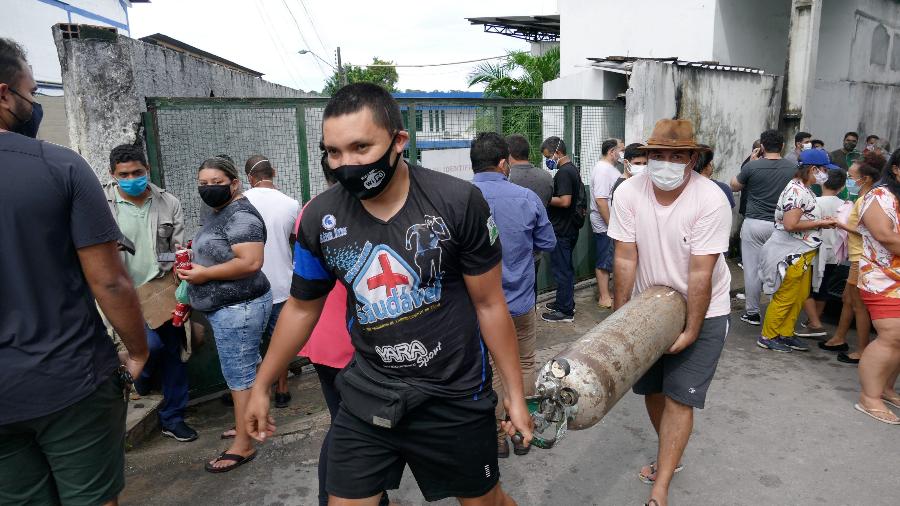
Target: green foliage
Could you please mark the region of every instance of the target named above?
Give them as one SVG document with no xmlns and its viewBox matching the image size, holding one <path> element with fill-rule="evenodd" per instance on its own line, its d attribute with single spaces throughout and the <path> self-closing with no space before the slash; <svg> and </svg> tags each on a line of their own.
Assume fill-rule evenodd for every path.
<svg viewBox="0 0 900 506">
<path fill-rule="evenodd" d="M 390 92 L 397 92 L 395 86 L 398 80 L 398 74 L 395 67 L 379 67 L 348 65 L 344 65 L 344 71 L 346 74 L 348 84 L 359 82 L 371 82 L 380 85 Z M 330 78 L 326 82 L 322 94 L 328 96 L 333 95 L 341 86 L 340 76 L 335 71 Z M 371 63 L 381 65 L 386 65 L 393 64 L 393 62 L 380 59 L 376 56 Z"/>
<path fill-rule="evenodd" d="M 559 46 L 550 49 L 540 56 L 533 56 L 529 53 L 521 51 L 509 52 L 505 59 L 494 62 L 482 62 L 469 74 L 469 87 L 479 84 L 485 84 L 485 97 L 517 99 L 542 98 L 543 83 L 559 77 L 560 59 Z M 527 107 L 511 106 L 502 108 L 500 130 L 503 135 L 518 133 L 526 137 L 530 145 L 530 160 L 536 164 L 540 163 L 541 155 L 539 148 L 542 141 L 542 111 L 540 107 Z M 497 130 L 496 111 L 487 108 L 478 114 L 475 125 L 476 131 L 486 131 Z"/>
</svg>

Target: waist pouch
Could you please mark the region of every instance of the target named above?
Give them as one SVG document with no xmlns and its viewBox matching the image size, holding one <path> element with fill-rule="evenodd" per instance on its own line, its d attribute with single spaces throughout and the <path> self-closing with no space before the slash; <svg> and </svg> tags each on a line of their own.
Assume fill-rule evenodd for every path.
<svg viewBox="0 0 900 506">
<path fill-rule="evenodd" d="M 335 385 L 341 396 L 341 405 L 350 413 L 366 422 L 376 426 L 390 429 L 395 428 L 407 413 L 427 400 L 429 396 L 401 380 L 389 377 L 377 371 L 362 358 L 355 353 L 353 359 L 336 377 Z"/>
</svg>

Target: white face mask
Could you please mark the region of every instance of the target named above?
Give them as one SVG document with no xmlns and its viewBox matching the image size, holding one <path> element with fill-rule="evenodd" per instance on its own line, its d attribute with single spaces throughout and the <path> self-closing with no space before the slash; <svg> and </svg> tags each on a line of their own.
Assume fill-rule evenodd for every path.
<svg viewBox="0 0 900 506">
<path fill-rule="evenodd" d="M 805 143 L 803 144 L 802 145 L 802 150 L 807 150 L 812 149 L 812 144 L 810 143 Z"/>
<path fill-rule="evenodd" d="M 652 159 L 648 161 L 647 170 L 654 185 L 659 189 L 665 191 L 670 191 L 676 189 L 683 183 L 685 171 L 687 164 L 661 161 Z"/>
<path fill-rule="evenodd" d="M 624 151 L 619 151 L 618 154 L 618 159 L 619 163 L 623 163 L 624 161 Z"/>
<path fill-rule="evenodd" d="M 815 180 L 817 184 L 822 185 L 827 181 L 828 177 L 827 173 L 820 171 L 817 170 L 815 174 Z"/>
<path fill-rule="evenodd" d="M 638 164 L 629 164 L 628 166 L 628 170 L 629 172 L 632 176 L 640 174 L 646 171 L 647 166 L 646 165 Z"/>
</svg>

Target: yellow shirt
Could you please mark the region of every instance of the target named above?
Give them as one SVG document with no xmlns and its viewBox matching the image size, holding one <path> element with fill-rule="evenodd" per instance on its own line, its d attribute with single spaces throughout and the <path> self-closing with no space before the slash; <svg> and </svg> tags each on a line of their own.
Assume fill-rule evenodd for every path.
<svg viewBox="0 0 900 506">
<path fill-rule="evenodd" d="M 859 262 L 861 256 L 863 252 L 862 238 L 860 234 L 848 231 L 848 254 L 850 262 Z M 863 198 L 858 198 L 854 203 L 848 218 L 848 224 L 858 227 L 860 218 L 859 213 L 863 202 Z"/>
</svg>

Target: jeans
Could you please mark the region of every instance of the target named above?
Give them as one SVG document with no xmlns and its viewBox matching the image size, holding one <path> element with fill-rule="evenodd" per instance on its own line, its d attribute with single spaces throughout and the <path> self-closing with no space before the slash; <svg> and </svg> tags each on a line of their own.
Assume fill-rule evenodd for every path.
<svg viewBox="0 0 900 506">
<path fill-rule="evenodd" d="M 762 284 L 758 271 L 762 247 L 772 234 L 774 230 L 774 222 L 745 218 L 740 231 L 743 272 L 745 284 L 745 312 L 751 314 L 760 314 L 760 300 Z"/>
<path fill-rule="evenodd" d="M 575 305 L 574 300 L 574 292 L 575 276 L 572 257 L 574 248 L 577 240 L 577 235 L 568 237 L 557 237 L 557 245 L 551 253 L 551 265 L 554 279 L 557 285 L 555 304 L 558 310 L 566 315 L 570 315 L 574 314 Z"/>
<path fill-rule="evenodd" d="M 140 376 L 135 379 L 135 387 L 138 392 L 148 392 L 156 381 L 160 384 L 163 396 L 163 400 L 159 407 L 159 417 L 163 429 L 168 429 L 184 420 L 184 413 L 189 397 L 187 366 L 181 359 L 182 344 L 186 338 L 184 327 L 173 327 L 171 320 L 156 329 L 147 328 L 147 341 L 149 352 L 149 358 Z"/>
<path fill-rule="evenodd" d="M 282 302 L 273 304 L 269 317 L 266 324 L 264 332 L 261 339 L 260 350 L 261 355 L 265 356 L 271 343 L 271 338 L 273 334 L 279 315 L 285 304 L 285 302 Z"/>
<path fill-rule="evenodd" d="M 260 361 L 259 345 L 272 309 L 272 295 L 270 291 L 258 298 L 230 306 L 226 306 L 206 314 L 213 330 L 223 375 L 230 390 L 239 391 L 249 389 L 255 381 L 257 365 Z"/>
</svg>

